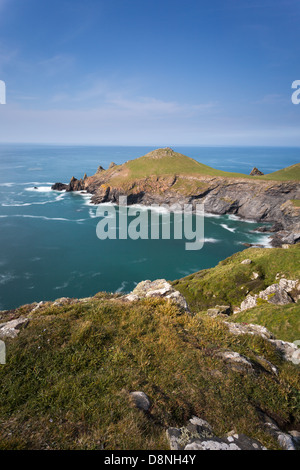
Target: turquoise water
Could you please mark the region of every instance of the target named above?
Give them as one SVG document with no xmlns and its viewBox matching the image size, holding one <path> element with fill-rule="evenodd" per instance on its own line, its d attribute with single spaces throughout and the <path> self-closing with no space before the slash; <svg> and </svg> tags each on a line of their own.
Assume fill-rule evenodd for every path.
<svg viewBox="0 0 300 470">
<path fill-rule="evenodd" d="M 20 145 L 0 145 L 0 309 L 10 309 L 25 303 L 47 299 L 52 300 L 63 296 L 74 297 L 90 296 L 101 290 L 128 292 L 141 280 L 161 278 L 172 280 L 202 269 L 216 265 L 219 261 L 244 248 L 243 243 L 268 244 L 268 236 L 253 232 L 258 224 L 239 220 L 230 216 L 215 217 L 207 216 L 205 220 L 205 243 L 203 249 L 198 251 L 185 251 L 185 240 L 99 240 L 96 235 L 96 227 L 99 220 L 96 216 L 96 206 L 89 204 L 89 195 L 76 193 L 62 193 L 51 191 L 50 186 L 57 181 L 67 182 L 73 176 L 80 178 L 84 173 L 93 174 L 99 165 L 107 167 L 112 160 L 118 163 L 140 156 L 154 149 L 149 147 L 76 147 Z M 214 148 L 176 147 L 175 150 L 190 156 L 204 163 L 221 169 L 248 173 L 254 165 L 266 173 L 299 162 L 300 149 L 244 148 Z"/>
</svg>

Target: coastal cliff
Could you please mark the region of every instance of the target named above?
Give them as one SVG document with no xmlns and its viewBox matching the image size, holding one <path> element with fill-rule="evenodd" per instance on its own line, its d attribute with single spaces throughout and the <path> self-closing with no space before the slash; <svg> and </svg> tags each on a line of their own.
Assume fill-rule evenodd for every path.
<svg viewBox="0 0 300 470">
<path fill-rule="evenodd" d="M 299 164 L 284 170 L 268 175 L 251 176 L 235 173 L 225 172 L 211 168 L 183 155 L 177 153 L 169 148 L 156 150 L 140 158 L 127 162 L 122 165 L 110 165 L 109 169 L 105 170 L 100 166 L 94 175 L 79 180 L 73 177 L 68 185 L 59 182 L 51 187 L 55 190 L 78 191 L 85 191 L 91 194 L 91 203 L 98 204 L 107 202 L 118 203 L 119 196 L 126 195 L 129 205 L 138 203 L 146 205 L 155 204 L 192 204 L 203 203 L 206 212 L 217 214 L 233 214 L 242 218 L 265 222 L 276 223 L 271 230 L 276 233 L 273 239 L 273 246 L 279 246 L 283 244 L 297 243 L 300 239 L 300 208 L 298 203 L 300 199 Z"/>
</svg>

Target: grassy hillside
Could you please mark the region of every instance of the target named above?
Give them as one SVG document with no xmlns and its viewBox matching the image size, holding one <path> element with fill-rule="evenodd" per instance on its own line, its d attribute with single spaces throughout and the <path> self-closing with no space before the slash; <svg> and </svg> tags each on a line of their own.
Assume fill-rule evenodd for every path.
<svg viewBox="0 0 300 470">
<path fill-rule="evenodd" d="M 173 151 L 172 149 L 167 148 L 165 149 L 157 149 L 139 158 L 129 161 L 122 165 L 117 166 L 110 170 L 107 170 L 107 173 L 112 175 L 111 183 L 116 185 L 127 180 L 131 180 L 140 179 L 152 176 L 181 175 L 198 176 L 207 176 L 229 178 L 237 178 L 272 180 L 277 181 L 296 180 L 300 180 L 300 163 L 276 172 L 262 176 L 252 176 L 239 173 L 234 173 L 218 170 L 198 162 L 189 157 Z"/>
<path fill-rule="evenodd" d="M 172 283 L 185 297 L 194 312 L 204 311 L 216 305 L 224 305 L 239 306 L 248 293 L 254 294 L 277 282 L 279 277 L 285 277 L 289 279 L 300 279 L 300 243 L 286 250 L 280 249 L 263 249 L 253 248 L 240 252 L 221 262 L 214 268 L 201 271 Z M 287 307 L 276 307 L 268 305 L 254 309 L 248 312 L 243 312 L 232 317 L 233 321 L 245 321 L 264 325 L 282 339 L 293 340 L 300 339 L 300 304 L 294 304 Z M 250 265 L 240 264 L 246 258 L 253 260 Z M 259 274 L 259 278 L 252 280 L 253 273 Z"/>
<path fill-rule="evenodd" d="M 165 431 L 169 426 L 181 427 L 193 414 L 208 420 L 220 436 L 233 429 L 259 440 L 268 447 L 276 449 L 278 445 L 264 430 L 258 414 L 259 409 L 273 417 L 283 429 L 295 429 L 300 426 L 299 379 L 296 366 L 283 361 L 271 344 L 256 336 L 233 337 L 222 322 L 211 318 L 184 314 L 174 305 L 155 299 L 129 304 L 107 294 L 99 294 L 93 299 L 72 305 L 56 306 L 47 305 L 30 315 L 30 323 L 15 339 L 7 340 L 7 366 L 0 366 L 0 449 L 168 449 Z M 232 369 L 215 353 L 223 348 L 229 348 L 250 358 L 255 366 L 255 373 L 243 372 Z M 129 392 L 142 389 L 153 403 L 150 412 L 145 414 L 131 404 Z M 279 376 L 271 374 L 266 363 L 262 364 L 258 356 L 263 356 L 279 368 Z"/>
</svg>

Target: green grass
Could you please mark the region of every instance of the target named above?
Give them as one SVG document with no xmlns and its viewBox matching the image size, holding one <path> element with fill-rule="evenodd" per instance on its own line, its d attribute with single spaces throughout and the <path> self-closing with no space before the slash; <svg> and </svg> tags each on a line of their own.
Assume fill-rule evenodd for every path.
<svg viewBox="0 0 300 470">
<path fill-rule="evenodd" d="M 177 175 L 200 176 L 207 176 L 227 178 L 244 178 L 252 180 L 260 179 L 265 180 L 283 181 L 290 180 L 300 180 L 300 163 L 276 172 L 261 176 L 252 176 L 240 173 L 228 172 L 218 170 L 198 162 L 192 158 L 173 151 L 170 149 L 157 149 L 142 157 L 129 161 L 122 165 L 118 165 L 119 174 L 115 174 L 116 168 L 107 171 L 112 173 L 111 183 L 116 185 L 123 182 L 155 176 Z"/>
<path fill-rule="evenodd" d="M 291 304 L 280 306 L 273 305 L 266 303 L 254 308 L 231 316 L 228 320 L 235 322 L 242 322 L 258 324 L 264 326 L 278 338 L 282 340 L 292 342 L 300 339 L 300 304 Z"/>
<path fill-rule="evenodd" d="M 194 414 L 209 421 L 219 436 L 233 429 L 257 439 L 270 448 L 277 448 L 277 444 L 263 429 L 257 410 L 262 410 L 274 417 L 283 428 L 300 425 L 299 380 L 296 366 L 283 361 L 272 346 L 261 338 L 248 336 L 240 337 L 232 336 L 222 322 L 206 317 L 185 315 L 177 307 L 162 300 L 147 300 L 129 304 L 107 295 L 99 295 L 87 302 L 59 307 L 46 306 L 41 312 L 32 314 L 28 327 L 15 339 L 7 340 L 7 366 L 0 366 L 0 449 L 168 449 L 164 430 L 170 426 L 181 426 Z M 230 348 L 245 355 L 257 364 L 257 371 L 252 374 L 233 371 L 214 353 L 220 348 Z M 132 406 L 128 393 L 139 389 L 148 394 L 153 404 L 149 414 L 145 414 Z M 263 356 L 279 368 L 278 378 L 260 367 L 257 356 Z"/>
<path fill-rule="evenodd" d="M 225 260 L 220 262 L 216 267 L 196 273 L 179 280 L 173 282 L 174 287 L 180 291 L 185 297 L 193 312 L 204 311 L 217 305 L 230 305 L 238 308 L 248 293 L 255 294 L 272 284 L 278 282 L 278 277 L 285 277 L 288 279 L 300 279 L 300 243 L 285 250 L 280 248 L 267 249 L 251 248 L 235 254 Z M 295 306 L 295 310 L 293 310 L 299 330 L 300 317 L 299 314 L 299 306 Z M 251 265 L 244 265 L 240 263 L 248 258 L 252 260 Z M 253 281 L 251 278 L 253 272 L 258 273 L 259 277 Z M 274 331 L 285 335 L 286 331 L 279 328 Z M 241 312 L 240 317 L 242 321 L 245 318 Z M 266 309 L 270 309 L 267 305 Z"/>
</svg>

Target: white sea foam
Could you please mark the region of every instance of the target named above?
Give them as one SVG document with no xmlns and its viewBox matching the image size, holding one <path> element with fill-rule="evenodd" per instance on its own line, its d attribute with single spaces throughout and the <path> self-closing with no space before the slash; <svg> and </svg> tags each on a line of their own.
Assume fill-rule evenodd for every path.
<svg viewBox="0 0 300 470">
<path fill-rule="evenodd" d="M 74 219 L 60 218 L 41 216 L 30 215 L 20 214 L 15 214 L 11 215 L 0 215 L 0 218 L 26 218 L 39 219 L 53 221 L 59 221 L 74 222 L 78 223 L 79 222 L 83 222 L 88 220 L 90 219 Z"/>
<path fill-rule="evenodd" d="M 125 288 L 128 283 L 128 281 L 124 281 L 120 284 L 122 285 L 115 291 L 115 293 L 119 293 L 123 292 Z"/>
<path fill-rule="evenodd" d="M 235 221 L 237 221 L 249 223 L 256 223 L 258 222 L 252 219 L 245 219 L 240 217 L 233 214 L 229 214 L 228 217 L 228 219 Z"/>
<path fill-rule="evenodd" d="M 43 192 L 52 192 L 51 186 L 35 186 L 33 187 L 25 188 L 26 191 Z"/>
<path fill-rule="evenodd" d="M 236 228 L 232 228 L 230 227 L 226 224 L 220 224 L 220 226 L 227 230 L 231 232 L 235 232 Z"/>
<path fill-rule="evenodd" d="M 204 238 L 204 243 L 218 243 L 222 241 L 214 238 Z"/>
<path fill-rule="evenodd" d="M 204 215 L 205 217 L 210 218 L 218 218 L 222 217 L 222 215 L 210 213 L 205 212 Z"/>
</svg>

